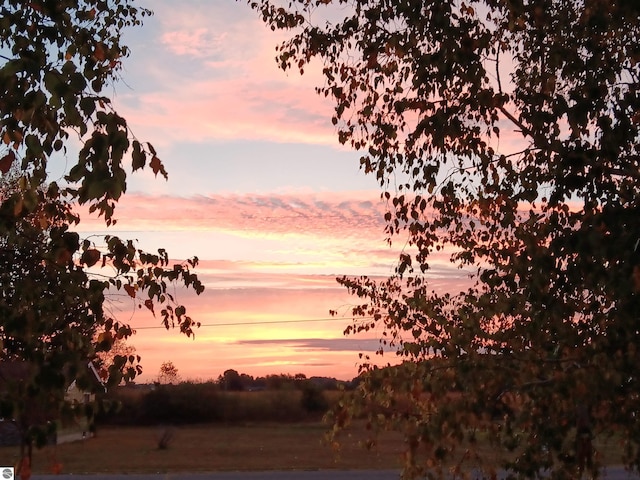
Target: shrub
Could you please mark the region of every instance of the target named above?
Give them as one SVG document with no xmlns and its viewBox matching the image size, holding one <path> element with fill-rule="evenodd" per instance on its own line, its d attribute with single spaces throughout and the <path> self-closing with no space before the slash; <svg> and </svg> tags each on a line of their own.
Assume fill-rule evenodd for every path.
<svg viewBox="0 0 640 480">
<path fill-rule="evenodd" d="M 152 425 L 156 424 L 171 425 L 218 422 L 232 423 L 245 422 L 296 422 L 317 419 L 318 415 L 326 412 L 330 403 L 321 387 L 309 380 L 299 383 L 299 390 L 292 387 L 277 390 L 249 391 L 222 391 L 214 382 L 200 383 L 185 382 L 175 385 L 140 386 L 135 388 L 128 387 L 117 389 L 110 393 L 103 403 L 112 407 L 101 411 L 97 419 L 102 424 L 107 423 L 125 425 Z"/>
<path fill-rule="evenodd" d="M 301 401 L 301 405 L 306 412 L 314 414 L 322 413 L 322 414 L 326 413 L 329 407 L 329 403 L 322 390 L 318 385 L 310 381 L 308 381 L 303 384 L 301 389 L 302 393 Z"/>
</svg>

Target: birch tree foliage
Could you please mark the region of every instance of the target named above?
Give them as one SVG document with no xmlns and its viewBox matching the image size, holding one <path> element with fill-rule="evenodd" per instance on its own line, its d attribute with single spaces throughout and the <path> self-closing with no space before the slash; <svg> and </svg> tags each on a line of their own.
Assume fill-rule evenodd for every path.
<svg viewBox="0 0 640 480">
<path fill-rule="evenodd" d="M 139 25 L 151 12 L 127 0 L 4 0 L 0 5 L 0 171 L 3 177 L 0 192 L 0 262 L 2 266 L 0 300 L 0 363 L 27 365 L 19 376 L 4 375 L 0 403 L 0 417 L 17 419 L 26 443 L 41 435 L 44 422 L 55 417 L 63 402 L 65 389 L 74 381 L 86 389 L 92 386 L 87 362 L 110 350 L 115 340 L 127 338 L 133 332 L 128 324 L 118 320 L 109 305 L 108 296 L 115 293 L 131 299 L 138 307 L 150 310 L 166 328 L 175 327 L 188 336 L 198 324 L 187 315 L 185 307 L 172 296 L 173 285 L 182 285 L 200 294 L 204 287 L 192 271 L 199 261 L 195 258 L 173 265 L 164 248 L 153 254 L 140 249 L 134 241 L 110 235 L 96 242 L 81 238 L 73 229 L 81 220 L 75 210 L 79 204 L 103 217 L 107 226 L 114 224 L 116 203 L 126 191 L 127 173 L 146 168 L 166 178 L 168 174 L 151 144 L 138 140 L 104 93 L 118 77 L 122 63 L 129 51 L 120 38 L 124 29 Z M 141 371 L 134 356 L 116 355 L 109 369 L 109 382 L 115 385 L 123 379 L 130 380 Z M 63 179 L 48 178 L 52 167 L 61 168 L 66 167 Z M 68 146 L 80 144 L 79 153 L 74 159 Z"/>
<path fill-rule="evenodd" d="M 640 467 L 640 432 L 636 416 L 640 406 L 638 364 L 640 268 L 639 113 L 640 6 L 631 0 L 471 0 L 447 2 L 424 0 L 292 0 L 288 2 L 249 1 L 270 28 L 291 32 L 277 50 L 276 60 L 284 71 L 321 67 L 325 81 L 315 90 L 335 104 L 332 120 L 340 142 L 362 152 L 361 171 L 378 179 L 388 210 L 385 216 L 388 239 L 404 245 L 394 276 L 384 279 L 339 277 L 338 281 L 360 300 L 350 313 L 356 318 L 346 333 L 384 329 L 383 341 L 396 348 L 402 363 L 396 368 L 378 369 L 366 360 L 361 367 L 364 381 L 350 402 L 334 413 L 337 428 L 354 416 L 367 415 L 371 425 L 402 430 L 407 438 L 406 474 L 440 477 L 448 473 L 464 474 L 472 464 L 490 478 L 502 467 L 515 478 L 533 478 L 544 469 L 555 478 L 575 478 L 576 471 L 590 459 L 576 443 L 584 430 L 600 439 L 615 433 L 628 466 Z M 469 287 L 460 291 L 434 291 L 430 261 L 444 254 L 454 266 L 470 272 Z M 489 442 L 495 455 L 482 454 L 478 446 Z"/>
</svg>

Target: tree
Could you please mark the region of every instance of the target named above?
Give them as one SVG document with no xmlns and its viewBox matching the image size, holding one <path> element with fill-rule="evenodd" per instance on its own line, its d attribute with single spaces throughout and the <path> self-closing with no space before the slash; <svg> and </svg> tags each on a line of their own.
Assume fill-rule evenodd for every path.
<svg viewBox="0 0 640 480">
<path fill-rule="evenodd" d="M 218 378 L 218 383 L 224 390 L 233 391 L 240 391 L 244 390 L 244 385 L 243 385 L 241 376 L 236 370 L 232 369 L 228 369 L 223 372 L 223 375 Z"/>
<path fill-rule="evenodd" d="M 112 341 L 111 348 L 107 351 L 97 353 L 96 364 L 100 368 L 101 374 L 108 374 L 109 369 L 111 369 L 115 366 L 120 372 L 124 369 L 118 365 L 123 365 L 127 369 L 131 368 L 135 369 L 136 375 L 142 373 L 141 358 L 136 352 L 135 346 L 128 343 L 126 338 L 116 338 Z M 98 332 L 96 340 L 97 342 L 102 332 Z M 134 330 L 131 334 L 135 334 Z"/>
<path fill-rule="evenodd" d="M 128 48 L 120 43 L 124 28 L 140 24 L 150 11 L 134 7 L 130 0 L 59 0 L 6 0 L 0 6 L 0 166 L 3 182 L 0 201 L 0 371 L 14 371 L 0 377 L 0 416 L 17 419 L 23 435 L 22 449 L 31 448 L 34 439 L 41 439 L 48 423 L 59 415 L 67 387 L 75 380 L 79 387 L 90 387 L 87 363 L 133 333 L 130 327 L 114 318 L 108 310 L 108 294 L 121 290 L 152 313 L 160 305 L 161 322 L 168 328 L 175 326 L 189 336 L 197 325 L 168 291 L 170 284 L 181 284 L 200 293 L 204 288 L 192 270 L 197 264 L 197 257 L 175 266 L 164 249 L 152 254 L 139 249 L 134 242 L 107 235 L 102 249 L 72 230 L 80 220 L 74 210 L 79 203 L 89 205 L 89 210 L 103 216 L 107 226 L 115 223 L 115 205 L 126 190 L 126 163 L 135 171 L 148 165 L 156 175 L 168 176 L 152 145 L 136 140 L 124 119 L 118 115 L 102 91 L 116 78 Z M 47 168 L 53 162 L 67 162 L 67 143 L 73 135 L 81 144 L 79 154 L 60 183 L 47 178 Z M 132 379 L 140 370 L 124 356 L 117 356 L 109 370 L 109 384 Z M 101 265 L 113 273 L 95 272 Z"/>
<path fill-rule="evenodd" d="M 177 367 L 170 361 L 161 363 L 158 378 L 158 382 L 161 384 L 171 384 L 178 383 L 180 378 Z"/>
<path fill-rule="evenodd" d="M 378 178 L 388 209 L 385 218 L 389 241 L 400 240 L 403 247 L 394 276 L 383 280 L 341 277 L 338 282 L 362 300 L 350 312 L 356 318 L 346 333 L 384 328 L 383 341 L 396 348 L 402 363 L 395 368 L 377 369 L 365 360 L 362 381 L 348 409 L 336 411 L 336 426 L 365 411 L 372 422 L 404 431 L 407 441 L 407 474 L 443 477 L 449 470 L 460 474 L 463 464 L 481 468 L 489 478 L 501 467 L 517 478 L 532 478 L 544 468 L 552 478 L 573 478 L 588 459 L 579 443 L 586 437 L 615 433 L 622 441 L 626 466 L 640 468 L 640 427 L 635 419 L 640 403 L 638 310 L 640 306 L 640 84 L 640 8 L 635 1 L 565 0 L 468 0 L 464 1 L 292 0 L 281 6 L 277 1 L 258 0 L 250 2 L 272 29 L 291 29 L 291 36 L 277 48 L 277 63 L 286 70 L 320 63 L 325 81 L 316 91 L 335 102 L 334 122 L 340 142 L 362 151 L 361 170 Z M 431 282 L 437 255 L 470 273 L 468 286 L 459 292 L 435 291 Z M 478 454 L 477 439 L 483 437 L 502 455 L 492 459 Z"/>
<path fill-rule="evenodd" d="M 329 407 L 329 403 L 325 395 L 323 388 L 319 384 L 307 379 L 299 380 L 299 385 L 302 395 L 300 401 L 302 407 L 306 412 L 314 414 L 320 413 L 325 414 Z"/>
</svg>

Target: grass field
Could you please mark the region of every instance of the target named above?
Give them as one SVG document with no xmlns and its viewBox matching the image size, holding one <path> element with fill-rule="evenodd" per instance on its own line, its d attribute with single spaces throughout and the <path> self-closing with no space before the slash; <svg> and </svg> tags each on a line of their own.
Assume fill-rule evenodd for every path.
<svg viewBox="0 0 640 480">
<path fill-rule="evenodd" d="M 345 436 L 340 451 L 336 452 L 323 440 L 327 426 L 320 423 L 299 424 L 260 424 L 240 426 L 204 425 L 172 428 L 173 436 L 167 449 L 163 450 L 158 449 L 158 439 L 164 429 L 149 427 L 131 427 L 101 428 L 95 438 L 34 450 L 33 473 L 51 473 L 51 467 L 55 461 L 62 463 L 62 472 L 75 474 L 94 473 L 145 473 L 196 472 L 230 470 L 370 469 L 399 468 L 401 462 L 402 442 L 400 435 L 386 434 L 376 449 L 368 451 L 357 443 L 365 438 L 364 429 Z M 18 457 L 18 447 L 2 447 L 0 451 L 0 464 L 9 465 L 16 464 Z"/>
<path fill-rule="evenodd" d="M 243 425 L 226 425 L 217 424 L 176 427 L 170 430 L 173 434 L 167 449 L 158 449 L 158 438 L 167 430 L 159 427 L 101 427 L 96 438 L 34 450 L 33 473 L 51 473 L 54 463 L 62 464 L 62 473 L 80 474 L 97 473 L 162 473 L 257 470 L 375 469 L 400 469 L 403 457 L 404 444 L 401 435 L 386 432 L 379 437 L 377 445 L 369 452 L 360 444 L 367 439 L 366 430 L 360 424 L 342 437 L 340 451 L 334 451 L 324 439 L 327 425 L 319 423 L 286 423 L 270 424 L 260 423 Z M 619 441 L 597 442 L 598 463 L 605 465 L 621 464 Z M 16 465 L 18 458 L 18 447 L 0 447 L 0 465 Z M 481 447 L 483 459 L 490 460 L 494 453 L 489 445 Z"/>
</svg>

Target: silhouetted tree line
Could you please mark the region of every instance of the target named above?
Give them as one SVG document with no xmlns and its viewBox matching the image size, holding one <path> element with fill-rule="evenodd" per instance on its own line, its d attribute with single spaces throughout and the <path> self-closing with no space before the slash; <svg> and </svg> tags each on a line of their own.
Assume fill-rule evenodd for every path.
<svg viewBox="0 0 640 480">
<path fill-rule="evenodd" d="M 260 377 L 254 377 L 248 374 L 240 373 L 233 369 L 228 369 L 219 376 L 215 382 L 221 389 L 229 391 L 245 391 L 276 390 L 290 388 L 301 388 L 305 383 L 310 383 L 322 390 L 337 390 L 341 387 L 345 388 L 349 388 L 352 382 L 345 382 L 329 377 L 313 377 L 307 378 L 305 374 L 299 373 L 294 375 L 286 374 L 273 374 Z"/>
</svg>

